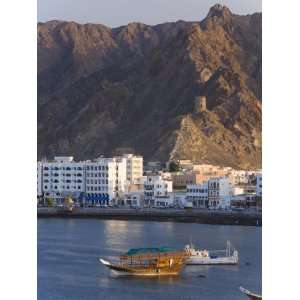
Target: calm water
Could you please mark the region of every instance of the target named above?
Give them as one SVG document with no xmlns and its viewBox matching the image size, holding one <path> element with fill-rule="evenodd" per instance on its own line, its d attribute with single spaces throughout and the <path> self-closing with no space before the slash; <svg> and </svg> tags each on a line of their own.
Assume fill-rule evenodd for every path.
<svg viewBox="0 0 300 300">
<path fill-rule="evenodd" d="M 256 292 L 261 292 L 261 227 L 255 227 L 210 225 L 161 222 L 123 221 L 103 220 L 69 219 L 38 219 L 38 299 L 47 300 L 74 299 L 78 300 L 101 299 L 154 299 L 158 300 L 173 299 L 199 299 L 206 300 L 217 299 L 239 300 L 246 299 L 238 290 L 240 285 Z M 178 277 L 147 278 L 119 277 L 112 277 L 108 270 L 98 262 L 98 257 L 108 258 L 120 254 L 129 248 L 166 245 L 181 248 L 189 242 L 191 236 L 194 244 L 201 248 L 216 249 L 223 249 L 228 238 L 240 252 L 240 266 L 187 266 Z"/>
</svg>

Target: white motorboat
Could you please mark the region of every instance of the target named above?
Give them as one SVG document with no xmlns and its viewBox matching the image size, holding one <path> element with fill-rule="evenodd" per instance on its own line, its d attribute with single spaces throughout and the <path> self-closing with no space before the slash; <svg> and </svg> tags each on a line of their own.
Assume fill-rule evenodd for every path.
<svg viewBox="0 0 300 300">
<path fill-rule="evenodd" d="M 186 264 L 189 265 L 233 265 L 238 264 L 239 259 L 238 255 L 238 251 L 233 247 L 229 241 L 227 241 L 227 246 L 225 250 L 200 250 L 196 249 L 192 243 L 186 245 L 184 249 L 187 253 L 189 257 Z"/>
</svg>

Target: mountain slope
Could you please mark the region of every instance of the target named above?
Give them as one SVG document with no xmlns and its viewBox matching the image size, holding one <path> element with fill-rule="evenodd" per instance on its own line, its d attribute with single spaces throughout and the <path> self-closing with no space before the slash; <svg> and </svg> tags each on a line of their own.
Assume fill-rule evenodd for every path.
<svg viewBox="0 0 300 300">
<path fill-rule="evenodd" d="M 73 154 L 79 159 L 89 158 L 102 154 L 110 155 L 116 147 L 133 147 L 147 159 L 189 158 L 197 161 L 214 163 L 244 168 L 256 168 L 261 166 L 261 14 L 242 16 L 234 15 L 224 6 L 217 5 L 211 8 L 206 18 L 200 22 L 187 22 L 181 21 L 153 26 L 136 23 L 113 29 L 100 25 L 88 24 L 82 25 L 74 23 L 55 21 L 38 24 L 38 157 L 62 154 Z M 204 94 L 207 98 L 207 112 L 196 113 L 194 107 L 194 98 Z"/>
</svg>

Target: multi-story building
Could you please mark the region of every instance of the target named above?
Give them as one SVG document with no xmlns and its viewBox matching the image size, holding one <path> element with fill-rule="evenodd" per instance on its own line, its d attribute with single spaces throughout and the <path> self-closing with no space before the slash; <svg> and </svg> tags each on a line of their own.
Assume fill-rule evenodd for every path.
<svg viewBox="0 0 300 300">
<path fill-rule="evenodd" d="M 42 189 L 43 181 L 43 177 L 42 179 L 43 173 L 43 166 L 41 162 L 38 162 L 37 167 L 37 198 L 40 199 L 42 198 L 43 192 L 43 187 Z"/>
<path fill-rule="evenodd" d="M 174 195 L 172 194 L 168 195 L 170 196 L 166 196 L 156 197 L 154 200 L 154 207 L 159 208 L 175 207 L 174 206 Z"/>
<path fill-rule="evenodd" d="M 174 172 L 170 174 L 172 174 L 173 186 L 177 188 L 184 188 L 188 185 L 193 184 L 200 184 L 204 182 L 206 178 L 202 175 L 204 174 L 198 171 L 188 171 L 186 172 Z"/>
<path fill-rule="evenodd" d="M 256 206 L 256 194 L 255 187 L 251 185 L 247 184 L 242 184 L 244 185 L 233 186 L 232 192 L 231 203 L 231 207 L 251 207 Z"/>
<path fill-rule="evenodd" d="M 204 182 L 206 183 L 200 184 L 187 185 L 186 200 L 194 205 L 193 206 L 193 207 L 202 208 L 207 208 L 209 207 L 208 188 L 208 182 Z"/>
<path fill-rule="evenodd" d="M 147 176 L 145 181 L 144 184 L 144 193 L 145 205 L 148 206 L 154 206 L 155 204 L 155 198 L 164 197 L 168 196 L 168 194 L 172 192 L 173 188 L 173 185 L 171 180 L 163 179 L 160 175 L 156 175 L 154 176 Z"/>
<path fill-rule="evenodd" d="M 127 181 L 131 183 L 136 181 L 138 179 L 143 176 L 143 158 L 144 157 L 131 154 L 124 154 L 122 157 L 126 159 L 126 171 Z"/>
<path fill-rule="evenodd" d="M 230 207 L 230 202 L 232 194 L 232 188 L 229 182 L 228 178 L 224 177 L 217 178 L 211 179 L 204 183 L 199 185 L 187 185 L 187 201 L 193 202 L 193 207 L 204 208 L 226 208 Z"/>
<path fill-rule="evenodd" d="M 81 194 L 85 191 L 84 182 L 84 162 L 75 162 L 71 156 L 69 157 L 55 157 L 53 161 L 40 162 L 39 164 L 42 165 L 42 191 L 44 198 L 52 198 L 57 203 L 62 203 L 67 196 L 70 196 L 74 198 L 79 198 Z"/>
<path fill-rule="evenodd" d="M 162 165 L 160 161 L 148 161 L 145 165 L 145 172 L 150 173 L 156 173 L 162 170 Z"/>
<path fill-rule="evenodd" d="M 208 194 L 209 206 L 213 208 L 229 208 L 230 206 L 230 202 L 232 194 L 232 187 L 230 183 L 228 178 L 224 177 L 219 177 L 221 178 L 215 178 L 208 181 L 208 188 L 209 192 Z"/>
<path fill-rule="evenodd" d="M 95 203 L 111 204 L 114 199 L 119 197 L 121 193 L 125 191 L 127 175 L 126 168 L 126 158 L 101 158 L 91 161 L 75 162 L 71 156 L 69 157 L 55 157 L 53 161 L 38 162 L 38 180 L 37 184 L 38 190 L 38 196 L 42 196 L 44 199 L 51 198 L 57 203 L 62 203 L 66 197 L 70 196 L 76 201 Z"/>
<path fill-rule="evenodd" d="M 231 170 L 231 171 L 228 175 L 228 176 L 230 180 L 231 184 L 236 185 L 247 184 L 251 184 L 252 182 L 255 178 L 257 174 L 257 171 L 245 170 Z"/>
<path fill-rule="evenodd" d="M 121 206 L 138 208 L 143 207 L 144 203 L 144 194 L 143 190 L 137 190 L 139 191 L 125 192 L 123 195 L 122 199 L 119 200 L 118 203 Z"/>
<path fill-rule="evenodd" d="M 256 194 L 258 197 L 262 197 L 262 173 L 258 173 L 256 177 Z"/>
<path fill-rule="evenodd" d="M 236 195 L 233 195 L 231 198 L 231 206 L 232 208 L 237 207 L 245 207 L 243 208 L 255 207 L 256 205 L 256 195 L 250 194 L 240 194 Z"/>
<path fill-rule="evenodd" d="M 85 163 L 86 177 L 85 175 L 86 190 L 85 188 L 86 195 L 85 200 L 95 203 L 106 204 L 113 204 L 111 200 L 118 199 L 125 190 L 127 177 L 126 166 L 126 159 L 122 157 L 118 158 L 102 158 L 96 159 L 92 161 L 86 161 Z"/>
</svg>

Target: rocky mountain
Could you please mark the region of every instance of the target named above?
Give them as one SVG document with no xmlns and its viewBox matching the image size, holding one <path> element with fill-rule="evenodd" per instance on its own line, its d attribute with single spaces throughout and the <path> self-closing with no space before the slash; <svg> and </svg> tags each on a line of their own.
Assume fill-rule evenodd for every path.
<svg viewBox="0 0 300 300">
<path fill-rule="evenodd" d="M 82 159 L 96 157 L 101 154 L 110 155 L 117 147 L 132 147 L 147 160 L 185 158 L 200 162 L 206 162 L 242 168 L 261 168 L 261 13 L 243 16 L 233 14 L 226 6 L 214 5 L 204 20 L 197 22 L 189 22 L 181 21 L 151 26 L 139 23 L 131 23 L 126 26 L 111 28 L 96 24 L 79 24 L 72 22 L 53 21 L 38 24 L 38 158 L 56 155 L 74 155 L 76 159 Z M 195 107 L 195 97 L 206 96 L 206 110 L 198 113 Z"/>
</svg>

